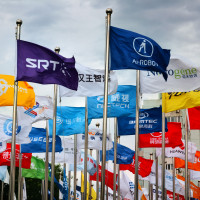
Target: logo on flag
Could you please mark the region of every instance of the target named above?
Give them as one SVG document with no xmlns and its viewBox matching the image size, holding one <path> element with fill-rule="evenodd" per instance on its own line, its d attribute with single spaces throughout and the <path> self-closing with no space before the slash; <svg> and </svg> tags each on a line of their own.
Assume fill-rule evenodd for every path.
<svg viewBox="0 0 200 200">
<path fill-rule="evenodd" d="M 154 49 L 153 45 L 150 41 L 145 38 L 139 37 L 138 37 L 134 39 L 133 42 L 133 47 L 137 54 L 139 54 L 141 56 L 148 57 L 152 57 Z"/>
<path fill-rule="evenodd" d="M 4 124 L 3 127 L 4 133 L 9 136 L 12 136 L 12 120 L 11 119 L 7 119 Z M 21 126 L 18 126 L 16 129 L 16 136 L 21 130 Z"/>
<path fill-rule="evenodd" d="M 0 79 L 0 96 L 4 93 L 6 93 L 8 88 L 7 82 L 3 79 Z"/>
</svg>

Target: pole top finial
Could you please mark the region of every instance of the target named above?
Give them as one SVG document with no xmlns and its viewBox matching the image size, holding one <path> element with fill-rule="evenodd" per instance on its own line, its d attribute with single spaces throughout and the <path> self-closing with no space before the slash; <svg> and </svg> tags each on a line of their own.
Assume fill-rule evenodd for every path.
<svg viewBox="0 0 200 200">
<path fill-rule="evenodd" d="M 21 19 L 17 19 L 16 22 L 17 25 L 22 25 L 22 20 Z"/>
<path fill-rule="evenodd" d="M 107 8 L 106 10 L 106 14 L 112 14 L 112 12 L 113 12 L 111 8 Z"/>
<path fill-rule="evenodd" d="M 100 123 L 97 122 L 96 124 L 96 128 L 97 126 L 99 129 Z"/>
<path fill-rule="evenodd" d="M 53 50 L 55 50 L 55 52 L 59 53 L 60 51 L 60 47 L 57 47 Z"/>
</svg>

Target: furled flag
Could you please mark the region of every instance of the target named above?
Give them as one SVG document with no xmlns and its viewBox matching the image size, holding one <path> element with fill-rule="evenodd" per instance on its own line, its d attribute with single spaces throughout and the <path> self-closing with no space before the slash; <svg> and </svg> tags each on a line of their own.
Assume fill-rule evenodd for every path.
<svg viewBox="0 0 200 200">
<path fill-rule="evenodd" d="M 22 198 L 23 200 L 27 200 L 27 195 L 26 186 L 25 177 L 23 180 L 23 190 L 22 194 L 23 192 L 23 197 Z"/>
<path fill-rule="evenodd" d="M 75 134 L 78 134 L 85 133 L 85 107 L 74 107 L 60 106 L 62 107 L 57 107 L 57 111 L 56 128 L 56 135 L 67 136 Z M 52 135 L 53 127 L 53 120 L 49 120 L 49 135 Z M 90 124 L 91 120 L 88 120 L 88 125 Z"/>
<path fill-rule="evenodd" d="M 111 62 L 111 70 L 130 69 L 153 71 L 156 71 L 162 73 L 166 81 L 167 79 L 167 74 L 166 69 L 169 63 L 170 57 L 170 51 L 162 48 L 152 39 L 140 34 L 130 31 L 118 28 L 111 26 L 110 29 L 110 40 Z"/>
<path fill-rule="evenodd" d="M 62 145 L 63 151 L 56 153 L 55 154 L 55 163 L 64 163 L 73 164 L 74 162 L 74 140 L 66 138 L 65 137 L 62 141 Z M 77 150 L 77 163 L 80 163 L 81 161 L 81 152 L 79 147 L 77 144 L 78 149 Z M 52 155 L 53 154 L 49 153 L 49 161 L 51 162 Z"/>
<path fill-rule="evenodd" d="M 31 164 L 30 169 L 22 169 L 22 177 L 33 178 L 39 179 L 43 179 L 44 181 L 45 177 L 45 162 L 41 159 L 37 158 L 33 156 L 32 156 L 31 160 Z"/>
<path fill-rule="evenodd" d="M 96 160 L 92 157 L 93 156 L 87 155 L 87 171 L 90 175 L 94 175 L 97 170 L 97 164 Z M 83 171 L 84 169 L 84 152 L 81 152 L 81 162 L 77 164 L 77 170 L 79 171 Z M 70 171 L 74 171 L 74 164 L 71 164 L 69 170 Z"/>
<path fill-rule="evenodd" d="M 156 132 L 162 131 L 162 108 L 160 107 L 156 108 L 146 109 L 140 109 L 139 114 L 139 133 L 142 134 Z M 118 134 L 119 136 L 126 135 L 135 135 L 135 126 L 136 120 L 134 116 L 134 118 L 128 117 L 119 117 L 118 119 L 117 117 L 118 129 Z M 167 120 L 165 117 L 165 131 L 167 131 Z"/>
<path fill-rule="evenodd" d="M 117 164 L 131 164 L 133 161 L 133 156 L 135 155 L 135 151 L 134 151 L 127 147 L 123 145 L 119 144 L 117 144 Z M 114 160 L 114 147 L 113 148 L 107 151 L 106 152 L 106 161 L 111 160 L 115 161 Z M 102 161 L 102 151 L 100 151 L 100 161 Z M 112 144 L 114 145 L 114 143 Z"/>
<path fill-rule="evenodd" d="M 12 122 L 13 120 L 8 116 L 0 115 L 0 141 L 4 141 L 11 142 L 12 138 Z M 31 130 L 32 126 L 30 123 L 26 122 L 25 118 L 23 121 L 18 122 L 18 127 L 16 129 L 16 143 L 21 144 L 26 143 L 30 143 L 29 134 Z"/>
<path fill-rule="evenodd" d="M 165 156 L 168 157 L 177 157 L 182 159 L 185 160 L 185 140 L 182 140 L 183 144 L 182 146 L 174 147 L 176 148 L 169 147 L 165 148 Z M 197 148 L 195 144 L 196 143 L 190 142 L 188 142 L 188 161 L 193 162 L 194 162 L 195 158 L 195 155 Z M 162 156 L 162 149 L 160 148 L 156 148 L 156 155 L 158 156 Z"/>
<path fill-rule="evenodd" d="M 0 74 L 0 106 L 13 106 L 14 92 L 14 76 L 8 75 L 4 75 Z M 35 102 L 35 94 L 33 88 L 26 82 L 21 81 L 19 82 L 18 83 L 18 95 L 17 106 L 20 106 L 33 107 Z"/>
<path fill-rule="evenodd" d="M 198 106 L 200 106 L 200 90 L 193 90 L 195 91 L 187 92 L 179 92 L 163 93 L 162 96 L 162 106 L 163 112 L 167 113 L 173 111 L 182 109 L 191 108 Z"/>
<path fill-rule="evenodd" d="M 31 141 L 31 143 L 27 144 L 22 144 L 21 147 L 21 153 L 41 153 L 46 152 L 46 129 L 40 128 L 38 128 L 32 127 L 32 129 L 29 135 L 29 137 Z M 61 152 L 63 150 L 61 142 L 61 138 L 58 136 L 56 136 L 55 148 L 55 152 Z M 48 152 L 52 152 L 52 136 L 49 136 L 49 147 Z"/>
<path fill-rule="evenodd" d="M 64 167 L 63 172 L 63 200 L 68 200 L 68 186 L 66 173 L 66 169 Z"/>
<path fill-rule="evenodd" d="M 17 110 L 17 114 L 18 120 L 19 122 L 25 120 L 31 124 L 36 122 L 40 120 L 53 119 L 53 105 L 52 98 L 50 97 L 40 96 L 36 96 L 35 99 L 35 104 L 32 108 L 24 107 L 18 107 Z"/>
<path fill-rule="evenodd" d="M 114 174 L 108 170 L 105 169 L 105 185 L 106 185 L 113 190 L 113 189 L 114 185 L 113 187 Z M 93 174 L 95 175 L 90 175 L 90 180 L 93 181 L 97 181 L 97 173 Z M 101 167 L 99 164 L 99 180 L 101 183 Z M 116 181 L 118 176 L 116 173 Z M 117 185 L 116 183 L 116 190 L 118 186 Z"/>
<path fill-rule="evenodd" d="M 88 135 L 88 149 L 92 149 L 101 150 L 102 148 L 102 130 L 98 128 L 91 128 L 90 130 L 89 128 Z M 85 147 L 85 134 L 78 134 L 77 137 L 77 145 L 79 149 L 84 149 Z M 110 135 L 107 135 L 106 145 L 106 149 L 109 150 L 113 148 L 113 145 Z"/>
<path fill-rule="evenodd" d="M 5 151 L 1 153 L 0 154 L 0 166 L 5 165 L 10 166 L 11 156 L 11 144 L 9 143 L 7 143 L 7 147 Z M 22 153 L 22 168 L 30 169 L 32 153 Z M 16 144 L 15 159 L 15 166 L 18 167 L 19 167 L 19 159 L 20 149 L 20 145 Z"/>
<path fill-rule="evenodd" d="M 140 92 L 143 93 L 157 93 L 178 92 L 185 92 L 192 91 L 200 87 L 200 67 L 195 66 L 195 64 L 191 63 L 192 62 L 186 60 L 185 58 L 175 57 L 176 58 L 171 58 L 169 64 L 167 68 L 168 79 L 166 83 L 160 74 L 161 73 L 150 71 L 142 71 L 140 74 Z"/>
<path fill-rule="evenodd" d="M 119 85 L 116 93 L 112 95 L 108 95 L 108 107 L 107 116 L 110 117 L 119 117 L 126 116 L 135 117 L 136 97 L 136 86 L 130 85 Z M 89 97 L 87 98 L 88 102 L 88 118 L 90 119 L 103 118 L 103 111 L 104 97 L 102 96 L 97 96 L 93 97 Z"/>
<path fill-rule="evenodd" d="M 59 93 L 60 97 L 68 97 L 77 96 L 81 97 L 88 96 L 97 96 L 104 95 L 104 70 L 88 68 L 76 63 L 75 66 L 75 67 L 78 72 L 78 76 L 79 80 L 78 87 L 77 91 L 74 91 L 62 86 L 59 86 Z M 118 85 L 118 81 L 115 72 L 111 71 L 110 70 L 109 79 L 108 94 L 112 94 L 116 93 Z"/>
<path fill-rule="evenodd" d="M 151 171 L 151 168 L 153 164 L 153 160 L 147 159 L 144 158 L 139 156 L 139 160 L 137 164 L 138 164 L 139 168 L 138 173 L 140 176 L 145 177 L 149 175 Z M 135 173 L 135 155 L 133 158 L 133 162 L 130 164 L 120 164 L 120 170 L 128 170 L 132 172 L 134 175 Z"/>
<path fill-rule="evenodd" d="M 183 145 L 181 138 L 182 138 L 181 123 L 175 122 L 168 122 L 167 124 L 168 130 L 165 134 L 165 146 L 168 147 L 174 147 L 172 148 Z M 140 134 L 139 137 L 139 148 L 150 148 L 154 147 L 161 148 L 162 146 L 162 132 L 157 132 L 153 133 L 145 134 Z"/>
<path fill-rule="evenodd" d="M 91 197 L 89 197 L 89 188 L 90 186 L 88 180 L 87 183 L 87 196 L 86 200 L 92 199 L 96 199 L 96 193 L 93 187 L 91 189 Z M 84 193 L 84 175 L 85 174 L 81 173 L 81 193 Z"/>
<path fill-rule="evenodd" d="M 187 110 L 188 122 L 190 130 L 200 130 L 200 116 L 199 118 L 200 114 L 200 106 L 192 108 L 188 108 Z"/>
<path fill-rule="evenodd" d="M 49 49 L 39 45 L 25 41 L 17 40 L 17 81 L 25 81 L 43 84 L 58 84 L 73 90 L 77 90 L 78 86 L 78 74 L 75 68 L 75 61 L 74 57 L 70 58 L 66 58 L 60 55 Z"/>
<path fill-rule="evenodd" d="M 4 181 L 6 178 L 7 170 L 7 166 L 0 166 L 0 180 L 4 182 Z"/>
</svg>

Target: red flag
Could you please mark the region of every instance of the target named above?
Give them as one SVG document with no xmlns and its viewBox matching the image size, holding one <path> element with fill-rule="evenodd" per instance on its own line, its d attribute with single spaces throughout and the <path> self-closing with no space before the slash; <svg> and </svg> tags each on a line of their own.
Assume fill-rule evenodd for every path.
<svg viewBox="0 0 200 200">
<path fill-rule="evenodd" d="M 153 164 L 153 160 L 142 158 L 144 157 L 139 157 L 138 170 L 138 174 L 143 177 L 144 177 L 148 176 L 151 172 L 151 169 Z M 134 175 L 135 173 L 135 155 L 133 158 L 133 162 L 130 164 L 120 164 L 120 170 L 128 170 L 132 172 Z"/>
<path fill-rule="evenodd" d="M 11 144 L 9 143 L 7 143 L 7 147 L 6 150 L 1 153 L 0 154 L 0 166 L 4 165 L 9 166 L 10 166 L 11 154 Z M 22 153 L 22 168 L 30 169 L 32 153 Z M 20 145 L 18 144 L 16 144 L 15 159 L 15 166 L 18 167 L 19 167 L 19 161 Z"/>
<path fill-rule="evenodd" d="M 165 146 L 168 147 L 173 147 L 173 148 L 178 146 L 182 146 L 183 144 L 181 139 L 182 135 L 181 128 L 181 123 L 175 122 L 168 122 L 167 124 L 168 128 L 168 132 L 165 133 Z M 144 134 L 140 134 L 139 137 L 139 148 L 148 148 L 157 147 L 161 148 L 162 146 L 162 133 L 160 132 L 153 132 L 155 133 Z"/>
<path fill-rule="evenodd" d="M 179 196 L 175 193 L 175 200 L 185 200 L 185 198 L 184 198 L 185 197 L 179 194 Z M 173 192 L 167 190 L 167 195 L 170 200 L 173 200 Z M 179 198 L 178 198 L 179 197 Z"/>
<path fill-rule="evenodd" d="M 188 110 L 188 118 L 190 129 L 191 130 L 200 130 L 200 106 L 192 108 L 190 108 Z"/>
<path fill-rule="evenodd" d="M 107 170 L 105 170 L 105 185 L 107 185 L 109 187 L 113 190 L 113 184 L 114 174 L 111 172 Z M 90 180 L 92 181 L 96 181 L 97 179 L 97 171 L 94 175 L 90 175 Z M 99 182 L 101 182 L 101 167 L 99 164 Z M 116 173 L 116 181 L 118 176 Z M 117 185 L 116 183 L 116 190 L 118 186 Z"/>
</svg>

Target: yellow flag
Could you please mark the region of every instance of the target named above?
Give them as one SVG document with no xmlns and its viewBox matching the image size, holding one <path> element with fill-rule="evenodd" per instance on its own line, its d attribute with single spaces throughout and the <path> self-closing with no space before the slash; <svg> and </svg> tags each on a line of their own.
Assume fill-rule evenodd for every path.
<svg viewBox="0 0 200 200">
<path fill-rule="evenodd" d="M 198 106 L 200 106 L 200 90 L 193 90 L 195 91 L 187 92 L 181 92 L 163 93 L 162 96 L 162 106 L 163 112 L 167 113 L 173 111 L 183 109 L 190 108 Z"/>
<path fill-rule="evenodd" d="M 85 174 L 81 173 L 81 193 L 85 192 L 84 191 L 84 175 Z M 95 199 L 96 200 L 96 193 L 94 189 L 93 188 L 92 186 L 91 191 L 91 199 Z M 90 198 L 88 198 L 89 196 L 89 182 L 87 182 L 87 200 Z"/>
<path fill-rule="evenodd" d="M 0 74 L 0 106 L 13 106 L 14 98 L 14 76 L 8 75 L 4 75 Z M 27 82 L 19 81 L 18 84 L 18 97 L 17 106 L 32 107 L 34 106 L 35 102 L 35 94 L 33 88 Z"/>
</svg>

